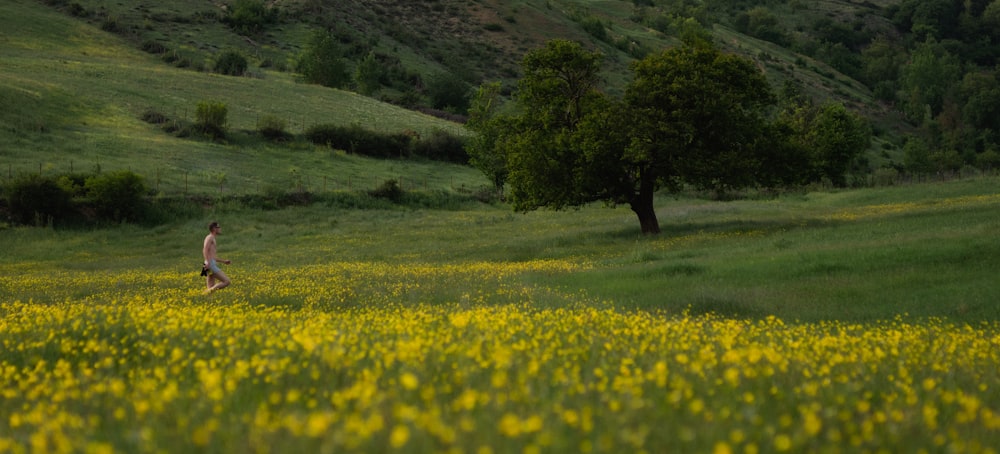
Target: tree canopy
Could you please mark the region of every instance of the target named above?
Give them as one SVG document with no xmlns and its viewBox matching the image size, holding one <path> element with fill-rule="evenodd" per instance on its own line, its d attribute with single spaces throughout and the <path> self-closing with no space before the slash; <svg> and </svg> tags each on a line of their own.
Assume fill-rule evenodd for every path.
<svg viewBox="0 0 1000 454">
<path fill-rule="evenodd" d="M 490 116 L 495 110 L 496 87 L 480 89 L 470 125 L 481 134 L 471 155 L 485 164 L 496 184 L 509 184 L 511 202 L 518 212 L 542 208 L 563 209 L 602 200 L 609 205 L 626 204 L 636 213 L 643 233 L 661 232 L 653 204 L 656 191 L 693 187 L 724 191 L 756 184 L 768 185 L 801 182 L 803 176 L 840 175 L 868 140 L 861 120 L 833 107 L 820 111 L 812 121 L 797 129 L 794 122 L 781 123 L 768 120 L 776 99 L 761 71 L 747 59 L 721 52 L 707 43 L 698 41 L 650 55 L 632 65 L 634 77 L 620 100 L 600 91 L 601 53 L 588 51 L 575 41 L 555 40 L 524 57 L 524 75 L 517 86 L 515 114 Z M 821 142 L 824 147 L 810 156 L 801 144 L 808 138 Z"/>
</svg>

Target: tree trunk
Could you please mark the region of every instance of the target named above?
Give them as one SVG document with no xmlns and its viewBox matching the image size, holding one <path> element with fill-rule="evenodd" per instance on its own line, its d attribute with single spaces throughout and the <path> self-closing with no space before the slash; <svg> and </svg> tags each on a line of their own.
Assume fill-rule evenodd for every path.
<svg viewBox="0 0 1000 454">
<path fill-rule="evenodd" d="M 660 234 L 660 229 L 652 203 L 647 204 L 640 204 L 632 203 L 631 208 L 636 214 L 640 223 L 642 234 Z"/>
<path fill-rule="evenodd" d="M 640 191 L 630 202 L 630 206 L 633 212 L 635 212 L 639 220 L 641 228 L 642 234 L 658 234 L 661 232 L 656 215 L 654 207 L 654 189 L 655 185 L 653 179 L 644 172 L 640 184 Z"/>
</svg>

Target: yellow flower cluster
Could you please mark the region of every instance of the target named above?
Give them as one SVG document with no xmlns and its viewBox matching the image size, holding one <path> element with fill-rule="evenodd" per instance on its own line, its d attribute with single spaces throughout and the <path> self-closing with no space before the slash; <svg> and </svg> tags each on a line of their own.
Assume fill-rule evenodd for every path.
<svg viewBox="0 0 1000 454">
<path fill-rule="evenodd" d="M 845 209 L 825 217 L 826 220 L 850 221 L 893 214 L 916 212 L 924 210 L 938 210 L 950 208 L 958 208 L 979 205 L 995 205 L 1000 204 L 1000 194 L 980 195 L 956 197 L 920 202 L 909 202 L 890 204 L 883 204 L 853 207 Z"/>
<path fill-rule="evenodd" d="M 467 452 L 940 452 L 997 453 L 1000 439 L 1000 323 L 961 327 L 942 320 L 907 321 L 902 318 L 875 324 L 820 323 L 790 324 L 776 318 L 757 320 L 627 311 L 567 293 L 565 307 L 541 307 L 531 301 L 541 292 L 559 293 L 558 289 L 505 284 L 517 273 L 562 273 L 578 266 L 561 262 L 447 265 L 349 263 L 307 266 L 288 272 L 264 269 L 246 271 L 236 285 L 210 297 L 200 296 L 188 274 L 129 275 L 100 278 L 84 273 L 54 275 L 51 282 L 4 277 L 0 289 L 38 295 L 37 285 L 58 296 L 43 302 L 0 300 L 0 452 Z"/>
</svg>

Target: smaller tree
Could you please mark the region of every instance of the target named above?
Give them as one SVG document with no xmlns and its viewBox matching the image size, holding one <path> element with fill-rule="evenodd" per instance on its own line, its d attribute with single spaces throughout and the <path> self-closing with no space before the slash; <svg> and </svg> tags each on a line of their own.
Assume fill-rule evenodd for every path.
<svg viewBox="0 0 1000 454">
<path fill-rule="evenodd" d="M 505 151 L 501 143 L 505 131 L 515 129 L 503 123 L 511 118 L 496 115 L 501 103 L 500 92 L 501 82 L 483 83 L 475 92 L 469 110 L 469 117 L 466 126 L 477 134 L 467 141 L 465 146 L 470 159 L 470 164 L 482 172 L 493 184 L 498 196 L 502 196 L 508 175 L 507 160 Z"/>
<path fill-rule="evenodd" d="M 385 74 L 385 70 L 377 59 L 373 51 L 370 51 L 358 64 L 355 73 L 354 79 L 359 93 L 369 96 L 380 88 Z"/>
<path fill-rule="evenodd" d="M 304 51 L 299 57 L 297 71 L 302 74 L 307 82 L 334 88 L 342 88 L 349 82 L 350 78 L 340 49 L 332 35 L 326 31 L 318 31 L 313 34 Z"/>
<path fill-rule="evenodd" d="M 278 11 L 276 8 L 268 7 L 263 0 L 237 0 L 230 8 L 228 13 L 224 21 L 237 32 L 246 35 L 257 35 L 263 32 L 266 26 L 271 24 L 277 21 Z"/>
<path fill-rule="evenodd" d="M 830 103 L 821 107 L 815 120 L 806 133 L 805 142 L 813 154 L 814 163 L 820 175 L 829 179 L 835 186 L 846 186 L 846 173 L 871 142 L 871 130 L 866 120 L 857 114 L 849 111 L 841 103 Z"/>
<path fill-rule="evenodd" d="M 225 138 L 226 134 L 228 109 L 224 103 L 213 101 L 200 101 L 196 108 L 196 128 L 203 133 L 217 139 Z"/>
<path fill-rule="evenodd" d="M 907 172 L 914 174 L 925 174 L 930 173 L 935 169 L 930 158 L 931 154 L 930 148 L 924 140 L 915 137 L 907 140 L 903 147 L 903 151 L 904 165 Z"/>
<path fill-rule="evenodd" d="M 452 73 L 439 73 L 428 79 L 426 90 L 431 102 L 432 107 L 436 109 L 448 110 L 455 113 L 461 113 L 466 111 L 469 106 L 469 101 L 468 94 L 469 88 L 468 84 L 457 75 Z"/>
<path fill-rule="evenodd" d="M 289 139 L 292 137 L 292 133 L 287 132 L 287 122 L 281 118 L 274 115 L 265 115 L 258 119 L 257 124 L 257 129 L 264 138 L 276 141 L 281 141 Z"/>
<path fill-rule="evenodd" d="M 62 221 L 71 213 L 71 193 L 61 187 L 56 180 L 35 174 L 18 178 L 9 183 L 5 189 L 8 205 L 15 222 L 23 224 L 38 224 L 42 225 Z"/>
<path fill-rule="evenodd" d="M 241 76 L 246 73 L 248 66 L 247 59 L 239 51 L 233 50 L 228 50 L 219 55 L 214 64 L 213 71 L 219 74 L 234 76 Z"/>
<path fill-rule="evenodd" d="M 146 189 L 142 177 L 130 171 L 117 171 L 87 178 L 85 185 L 88 196 L 101 217 L 115 222 L 132 221 L 140 221 L 145 205 L 143 195 Z"/>
</svg>

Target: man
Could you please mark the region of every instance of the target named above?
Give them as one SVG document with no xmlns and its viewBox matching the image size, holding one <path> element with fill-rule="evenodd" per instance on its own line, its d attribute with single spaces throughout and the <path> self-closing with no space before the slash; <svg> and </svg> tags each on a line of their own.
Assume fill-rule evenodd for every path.
<svg viewBox="0 0 1000 454">
<path fill-rule="evenodd" d="M 210 232 L 206 237 L 204 241 L 203 248 L 204 266 L 206 274 L 206 284 L 207 288 L 205 293 L 211 293 L 219 289 L 229 286 L 231 282 L 228 277 L 219 267 L 219 262 L 229 265 L 232 261 L 220 259 L 216 256 L 217 250 L 216 236 L 220 233 L 221 228 L 217 222 L 211 222 L 208 227 Z"/>
</svg>

